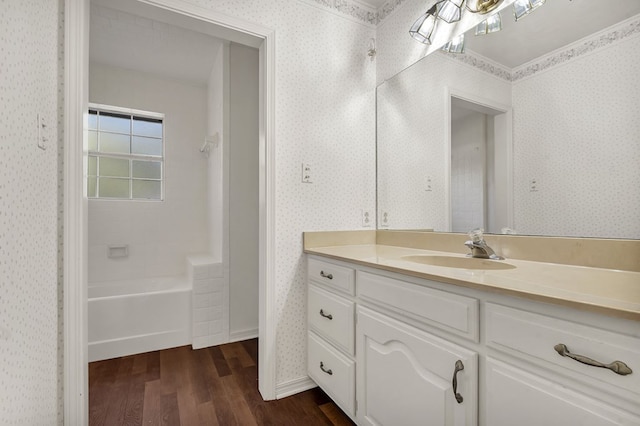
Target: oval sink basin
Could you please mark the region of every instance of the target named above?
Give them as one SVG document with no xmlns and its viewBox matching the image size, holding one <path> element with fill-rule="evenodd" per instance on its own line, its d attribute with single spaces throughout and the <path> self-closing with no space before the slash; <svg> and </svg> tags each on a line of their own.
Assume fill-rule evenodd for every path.
<svg viewBox="0 0 640 426">
<path fill-rule="evenodd" d="M 481 270 L 503 270 L 516 268 L 516 266 L 502 261 L 486 259 L 431 255 L 411 255 L 402 257 L 403 260 L 429 265 L 454 268 Z"/>
</svg>

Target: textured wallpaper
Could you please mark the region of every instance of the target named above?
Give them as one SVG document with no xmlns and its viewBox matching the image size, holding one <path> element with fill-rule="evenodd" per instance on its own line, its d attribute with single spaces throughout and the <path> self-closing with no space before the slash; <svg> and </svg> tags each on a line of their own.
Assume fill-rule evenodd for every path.
<svg viewBox="0 0 640 426">
<path fill-rule="evenodd" d="M 640 106 L 640 82 L 636 76 L 640 65 L 640 35 L 632 36 L 513 83 L 514 129 L 514 225 L 518 233 L 624 238 L 640 238 Z M 539 190 L 530 192 L 529 180 L 536 178 Z"/>
<path fill-rule="evenodd" d="M 4 425 L 42 425 L 56 423 L 58 410 L 58 221 L 58 150 L 59 0 L 0 1 L 0 374 L 0 422 Z M 48 137 L 45 151 L 37 147 L 37 114 L 42 114 L 47 125 L 42 136 Z"/>
</svg>

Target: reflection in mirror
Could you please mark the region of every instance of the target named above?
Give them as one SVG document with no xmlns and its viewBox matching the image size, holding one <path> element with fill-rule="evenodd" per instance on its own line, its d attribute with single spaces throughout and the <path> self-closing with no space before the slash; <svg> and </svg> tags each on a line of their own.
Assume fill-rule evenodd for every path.
<svg viewBox="0 0 640 426">
<path fill-rule="evenodd" d="M 511 203 L 510 180 L 510 171 L 505 167 L 508 162 L 502 160 L 511 158 L 510 150 L 512 129 L 511 108 L 458 93 L 449 93 L 448 98 L 449 105 L 444 108 L 451 112 L 448 120 L 450 132 L 444 146 L 450 146 L 450 192 L 448 204 L 450 204 L 449 229 L 454 232 L 466 232 L 475 228 L 481 228 L 490 233 L 498 233 L 504 227 L 511 226 L 512 219 L 509 207 Z"/>
<path fill-rule="evenodd" d="M 640 239 L 640 82 L 635 75 L 640 66 L 640 1 L 634 0 L 603 2 L 553 0 L 515 22 L 511 7 L 502 12 L 503 31 L 475 37 L 475 28 L 466 34 L 465 54 L 457 55 L 436 51 L 377 87 L 378 227 L 382 229 L 418 229 L 465 232 L 478 226 L 496 234 L 506 227 L 515 229 L 518 234 Z"/>
</svg>

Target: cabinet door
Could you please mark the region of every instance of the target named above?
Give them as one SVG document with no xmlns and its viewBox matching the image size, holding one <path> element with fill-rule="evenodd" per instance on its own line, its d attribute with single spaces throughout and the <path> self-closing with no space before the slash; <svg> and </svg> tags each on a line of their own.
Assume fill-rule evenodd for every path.
<svg viewBox="0 0 640 426">
<path fill-rule="evenodd" d="M 462 425 L 473 426 L 477 425 L 477 354 L 468 350 L 401 322 L 363 307 L 359 307 L 357 327 L 357 412 L 358 424 L 365 425 L 409 426 L 414 425 L 429 426 Z M 454 392 L 454 376 L 456 388 Z"/>
<path fill-rule="evenodd" d="M 616 408 L 555 382 L 525 371 L 519 368 L 488 357 L 486 371 L 485 424 L 493 426 L 538 426 L 542 425 L 555 426 L 574 425 L 589 426 L 640 425 L 640 418 Z"/>
</svg>

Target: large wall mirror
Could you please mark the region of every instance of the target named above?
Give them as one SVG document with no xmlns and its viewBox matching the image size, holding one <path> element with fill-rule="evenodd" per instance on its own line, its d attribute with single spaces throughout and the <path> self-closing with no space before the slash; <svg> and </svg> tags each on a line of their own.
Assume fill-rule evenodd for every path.
<svg viewBox="0 0 640 426">
<path fill-rule="evenodd" d="M 479 226 L 492 233 L 511 232 L 526 235 L 537 235 L 640 239 L 640 26 L 640 0 L 547 0 L 545 4 L 515 23 L 511 6 L 501 12 L 503 31 L 476 37 L 474 28 L 465 34 L 465 54 L 454 54 L 435 51 L 383 83 L 377 88 L 378 228 L 465 232 Z"/>
</svg>

